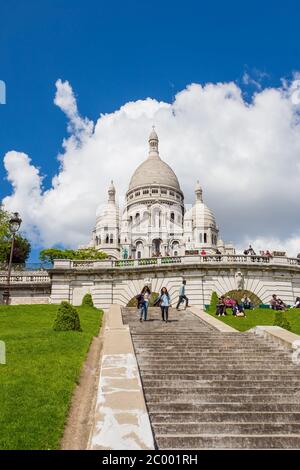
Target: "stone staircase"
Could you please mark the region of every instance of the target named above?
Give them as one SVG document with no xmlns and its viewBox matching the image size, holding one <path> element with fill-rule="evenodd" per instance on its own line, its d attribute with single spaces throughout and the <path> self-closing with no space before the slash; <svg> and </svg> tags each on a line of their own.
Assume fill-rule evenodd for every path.
<svg viewBox="0 0 300 470">
<path fill-rule="evenodd" d="M 220 333 L 188 311 L 170 310 L 170 323 L 163 323 L 160 318 L 160 310 L 156 308 L 149 309 L 149 321 L 140 323 L 136 309 L 124 308 L 122 314 L 124 323 L 129 324 L 140 371 L 147 406 L 156 443 L 158 449 L 282 449 L 300 448 L 300 366 L 292 364 L 291 353 L 251 333 Z"/>
</svg>

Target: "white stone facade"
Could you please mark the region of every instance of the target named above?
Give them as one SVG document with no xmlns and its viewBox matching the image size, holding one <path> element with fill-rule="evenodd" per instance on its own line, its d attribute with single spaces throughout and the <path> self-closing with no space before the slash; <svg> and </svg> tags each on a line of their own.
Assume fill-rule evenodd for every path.
<svg viewBox="0 0 300 470">
<path fill-rule="evenodd" d="M 184 196 L 177 177 L 169 165 L 162 160 L 159 154 L 158 145 L 159 141 L 156 133 L 153 129 L 149 138 L 149 156 L 136 170 L 132 176 L 126 196 L 126 203 L 121 215 L 115 199 L 116 191 L 112 182 L 108 192 L 108 202 L 103 212 L 97 218 L 92 240 L 90 245 L 107 253 L 109 257 L 117 259 L 124 258 L 148 258 L 162 256 L 183 256 L 188 251 L 199 251 L 203 249 L 208 253 L 234 254 L 233 246 L 224 244 L 219 238 L 219 231 L 212 211 L 203 203 L 202 190 L 198 181 L 195 190 L 196 201 L 194 206 L 185 213 Z"/>
</svg>

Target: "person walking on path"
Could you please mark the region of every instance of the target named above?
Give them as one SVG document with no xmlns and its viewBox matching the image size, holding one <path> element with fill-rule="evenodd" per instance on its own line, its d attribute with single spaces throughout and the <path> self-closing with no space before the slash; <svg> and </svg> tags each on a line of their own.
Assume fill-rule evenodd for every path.
<svg viewBox="0 0 300 470">
<path fill-rule="evenodd" d="M 148 286 L 144 286 L 141 292 L 137 297 L 138 303 L 138 307 L 140 311 L 140 321 L 147 321 L 147 315 L 151 292 Z"/>
<path fill-rule="evenodd" d="M 176 309 L 179 310 L 179 307 L 181 303 L 185 300 L 185 309 L 190 306 L 188 304 L 188 299 L 185 294 L 185 290 L 186 282 L 184 279 L 181 286 L 180 285 L 179 294 L 179 299 L 177 304 Z"/>
<path fill-rule="evenodd" d="M 156 305 L 159 303 L 160 305 L 162 317 L 162 321 L 168 322 L 168 312 L 170 305 L 170 296 L 168 292 L 166 287 L 163 287 L 159 296 L 156 300 L 154 304 Z"/>
</svg>

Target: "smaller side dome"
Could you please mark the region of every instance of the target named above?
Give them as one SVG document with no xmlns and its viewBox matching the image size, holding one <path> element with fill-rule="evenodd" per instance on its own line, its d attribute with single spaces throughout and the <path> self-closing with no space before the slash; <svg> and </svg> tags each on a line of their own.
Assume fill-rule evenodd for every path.
<svg viewBox="0 0 300 470">
<path fill-rule="evenodd" d="M 184 221 L 193 221 L 193 227 L 201 228 L 204 227 L 213 227 L 217 229 L 216 225 L 216 221 L 213 213 L 203 202 L 202 189 L 198 180 L 195 189 L 196 201 L 192 208 L 187 211 L 184 216 Z"/>
</svg>

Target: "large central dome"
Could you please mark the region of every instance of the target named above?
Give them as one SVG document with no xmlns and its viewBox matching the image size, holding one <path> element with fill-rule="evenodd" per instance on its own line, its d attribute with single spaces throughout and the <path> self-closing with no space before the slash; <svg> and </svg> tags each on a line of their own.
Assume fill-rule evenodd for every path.
<svg viewBox="0 0 300 470">
<path fill-rule="evenodd" d="M 129 191 L 139 187 L 148 186 L 155 184 L 171 187 L 178 191 L 181 191 L 178 179 L 171 167 L 160 158 L 158 150 L 158 138 L 156 132 L 153 130 L 150 135 L 149 140 L 150 149 L 148 158 L 136 169 L 130 181 L 129 187 Z"/>
</svg>

